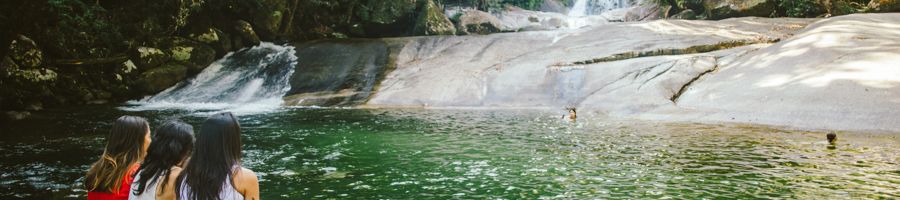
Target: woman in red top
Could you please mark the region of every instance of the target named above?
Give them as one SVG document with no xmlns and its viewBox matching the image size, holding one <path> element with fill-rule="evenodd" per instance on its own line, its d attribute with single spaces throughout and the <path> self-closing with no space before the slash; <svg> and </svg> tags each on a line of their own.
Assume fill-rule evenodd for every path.
<svg viewBox="0 0 900 200">
<path fill-rule="evenodd" d="M 144 118 L 132 116 L 122 116 L 116 120 L 107 138 L 107 142 L 104 151 L 99 160 L 93 163 L 86 175 L 84 184 L 88 193 L 87 200 L 123 200 L 127 199 L 133 177 L 132 175 L 137 171 L 140 161 L 144 158 L 147 148 L 151 142 L 149 124 Z"/>
</svg>

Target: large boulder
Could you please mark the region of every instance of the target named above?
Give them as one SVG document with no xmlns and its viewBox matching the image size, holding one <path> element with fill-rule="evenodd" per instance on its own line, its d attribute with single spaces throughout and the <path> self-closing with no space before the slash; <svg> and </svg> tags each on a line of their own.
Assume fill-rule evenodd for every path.
<svg viewBox="0 0 900 200">
<path fill-rule="evenodd" d="M 290 6 L 287 0 L 260 0 L 260 6 L 250 12 L 250 23 L 252 24 L 260 38 L 267 40 L 273 40 L 277 34 L 279 34 L 283 19 L 285 19 L 285 14 L 289 12 Z"/>
<path fill-rule="evenodd" d="M 408 24 L 414 23 L 417 6 L 416 0 L 367 0 L 361 2 L 354 10 L 356 15 L 359 19 L 362 27 L 367 36 L 398 36 L 407 34 L 408 30 Z"/>
<path fill-rule="evenodd" d="M 149 47 L 139 47 L 129 52 L 130 57 L 135 66 L 139 67 L 139 69 L 149 69 L 160 65 L 169 61 L 171 57 L 164 51 L 157 48 Z"/>
<path fill-rule="evenodd" d="M 187 76 L 188 67 L 184 65 L 176 63 L 166 63 L 166 64 L 142 73 L 137 80 L 137 87 L 145 94 L 154 94 L 162 91 L 176 84 L 186 78 Z"/>
<path fill-rule="evenodd" d="M 766 17 L 771 16 L 776 11 L 777 3 L 775 0 L 703 0 L 703 4 L 706 11 L 708 18 L 713 20 L 737 17 L 753 16 Z"/>
<path fill-rule="evenodd" d="M 179 46 L 173 47 L 169 50 L 172 54 L 173 60 L 188 65 L 188 73 L 193 74 L 199 73 L 201 71 L 215 60 L 216 51 L 210 47 L 203 45 L 195 45 L 189 46 Z"/>
<path fill-rule="evenodd" d="M 686 90 L 677 104 L 682 107 L 698 112 L 686 117 L 696 121 L 724 121 L 742 123 L 758 123 L 817 129 L 843 129 L 866 130 L 876 132 L 900 130 L 897 118 L 900 114 L 900 90 L 896 89 L 900 81 L 900 37 L 900 32 L 895 31 L 900 24 L 900 13 L 886 14 L 858 14 L 827 18 L 810 25 L 791 37 L 767 47 L 745 54 L 734 60 L 720 64 L 717 70 L 698 80 Z M 690 112 L 679 111 L 672 114 L 683 115 Z"/>
<path fill-rule="evenodd" d="M 187 66 L 189 74 L 195 74 L 201 71 L 210 64 L 215 61 L 216 55 L 216 50 L 206 44 L 180 37 L 170 37 L 165 39 L 160 45 L 163 49 L 164 53 L 170 56 L 172 58 L 167 62 L 172 62 Z"/>
<path fill-rule="evenodd" d="M 40 50 L 35 42 L 29 38 L 23 35 L 18 35 L 18 37 L 12 41 L 9 47 L 9 54 L 11 59 L 19 66 L 25 68 L 34 68 L 39 66 L 42 64 L 43 56 L 43 52 Z"/>
<path fill-rule="evenodd" d="M 564 1 L 562 0 L 544 0 L 541 4 L 539 11 L 546 12 L 563 13 L 567 13 L 569 9 L 568 8 L 568 7 L 564 5 Z"/>
<path fill-rule="evenodd" d="M 610 22 L 622 22 L 645 21 L 654 20 L 667 17 L 666 11 L 670 9 L 670 6 L 662 6 L 655 4 L 642 4 L 642 5 L 610 10 L 598 15 Z"/>
<path fill-rule="evenodd" d="M 242 20 L 238 20 L 234 22 L 233 30 L 235 31 L 234 42 L 232 42 L 234 48 L 240 48 L 247 47 L 256 46 L 260 44 L 260 39 L 255 32 L 252 25 L 248 22 Z"/>
<path fill-rule="evenodd" d="M 448 17 L 444 15 L 441 8 L 431 0 L 426 0 L 421 3 L 418 19 L 413 29 L 413 35 L 451 35 L 455 34 L 456 30 L 453 23 L 449 19 Z"/>
<path fill-rule="evenodd" d="M 673 15 L 668 18 L 672 19 L 676 19 L 693 20 L 698 18 L 698 15 L 694 11 L 690 9 L 687 9 L 682 11 L 677 14 Z"/>
<path fill-rule="evenodd" d="M 501 31 L 502 23 L 498 18 L 486 12 L 472 9 L 468 9 L 460 13 L 458 19 L 457 25 L 457 29 L 463 34 L 487 34 L 499 32 Z"/>
<path fill-rule="evenodd" d="M 3 56 L 5 57 L 0 58 L 0 69 L 0 81 L 5 78 L 9 76 L 13 71 L 18 69 L 19 68 L 17 64 L 9 57 L 7 56 Z"/>
<path fill-rule="evenodd" d="M 873 11 L 878 12 L 896 12 L 900 11 L 900 0 L 873 0 L 868 4 L 868 8 Z"/>
<path fill-rule="evenodd" d="M 213 48 L 216 52 L 216 57 L 222 57 L 228 52 L 232 50 L 232 46 L 230 37 L 222 31 L 216 28 L 209 28 L 202 32 L 191 34 L 190 33 L 189 38 L 193 40 L 209 46 Z"/>
<path fill-rule="evenodd" d="M 559 13 L 534 11 L 528 10 L 513 6 L 508 6 L 505 10 L 497 16 L 501 23 L 500 31 L 508 32 L 515 31 L 553 30 L 565 27 L 567 27 L 567 16 Z"/>
</svg>

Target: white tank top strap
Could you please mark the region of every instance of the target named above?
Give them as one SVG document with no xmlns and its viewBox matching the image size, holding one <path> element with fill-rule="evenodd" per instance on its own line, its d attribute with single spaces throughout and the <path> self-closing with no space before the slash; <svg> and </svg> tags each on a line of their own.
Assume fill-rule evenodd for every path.
<svg viewBox="0 0 900 200">
<path fill-rule="evenodd" d="M 132 188 L 129 194 L 129 200 L 155 200 L 156 198 L 157 190 L 159 185 L 157 184 L 162 181 L 162 176 L 159 176 L 147 182 L 147 185 L 143 188 L 144 192 L 139 195 L 135 195 L 134 193 L 137 188 L 138 182 L 141 178 L 140 175 L 140 171 L 135 174 L 134 182 L 131 184 Z"/>
<path fill-rule="evenodd" d="M 225 183 L 221 186 L 223 187 L 219 194 L 219 199 L 224 200 L 242 200 L 244 199 L 243 195 L 238 192 L 232 183 L 232 176 L 227 176 Z M 180 200 L 189 200 L 190 187 L 189 187 L 182 182 L 182 189 L 178 195 Z"/>
</svg>

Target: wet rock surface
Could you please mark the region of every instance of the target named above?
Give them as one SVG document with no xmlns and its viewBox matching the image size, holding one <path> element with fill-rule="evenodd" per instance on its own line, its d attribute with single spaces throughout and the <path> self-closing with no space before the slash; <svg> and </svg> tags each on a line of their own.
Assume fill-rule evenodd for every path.
<svg viewBox="0 0 900 200">
<path fill-rule="evenodd" d="M 900 30 L 890 28 L 900 26 L 900 14 L 856 14 L 826 19 L 812 24 L 794 36 L 772 45 L 746 54 L 729 62 L 720 62 L 719 70 L 702 78 L 691 86 L 677 103 L 678 107 L 696 111 L 687 118 L 693 120 L 725 121 L 751 123 L 760 123 L 809 128 L 875 130 L 896 130 L 899 124 L 895 122 L 900 113 L 900 105 L 895 101 L 900 95 L 896 89 L 900 80 L 900 42 L 895 38 L 900 38 Z"/>
<path fill-rule="evenodd" d="M 796 127 L 847 130 L 893 130 L 899 127 L 890 120 L 897 116 L 895 98 L 896 57 L 896 31 L 886 31 L 900 20 L 900 14 L 858 14 L 827 19 L 808 25 L 817 19 L 801 19 L 737 18 L 718 21 L 693 21 L 673 20 L 601 25 L 574 30 L 493 34 L 484 36 L 390 38 L 352 44 L 319 43 L 315 46 L 344 46 L 340 48 L 319 48 L 322 54 L 333 55 L 317 61 L 318 69 L 339 70 L 326 67 L 351 65 L 360 66 L 388 66 L 376 68 L 356 68 L 388 71 L 367 98 L 356 96 L 362 107 L 489 108 L 554 108 L 575 107 L 586 113 L 631 118 L 690 121 L 758 123 Z M 359 95 L 354 87 L 337 87 L 325 90 L 313 89 L 303 92 L 308 95 L 332 98 Z M 373 57 L 356 49 L 379 49 L 387 51 L 387 55 Z M 595 35 L 629 35 L 629 38 L 599 38 Z M 361 80 L 374 77 L 357 74 L 355 78 L 338 78 L 345 80 Z M 384 42 L 388 47 L 351 47 L 355 45 L 370 46 Z M 389 62 L 371 62 L 386 56 Z M 343 74 L 321 71 L 313 74 Z"/>
<path fill-rule="evenodd" d="M 285 96 L 285 105 L 295 105 L 308 106 L 312 105 L 325 106 L 348 106 L 362 104 L 369 98 L 379 80 L 390 70 L 391 56 L 392 51 L 389 44 L 380 40 L 359 39 L 355 40 L 319 41 L 295 44 L 298 60 L 294 73 L 290 80 L 291 89 Z"/>
</svg>

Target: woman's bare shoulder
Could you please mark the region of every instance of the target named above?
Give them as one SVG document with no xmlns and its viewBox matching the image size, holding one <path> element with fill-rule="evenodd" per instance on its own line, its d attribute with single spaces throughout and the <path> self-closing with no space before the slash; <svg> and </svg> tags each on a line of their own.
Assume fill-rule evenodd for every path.
<svg viewBox="0 0 900 200">
<path fill-rule="evenodd" d="M 237 171 L 234 177 L 235 181 L 235 182 L 242 183 L 258 182 L 255 172 L 249 169 L 242 167 L 241 167 L 239 171 Z"/>
</svg>

